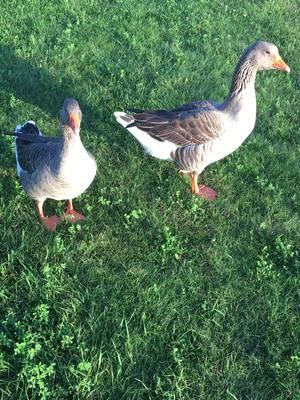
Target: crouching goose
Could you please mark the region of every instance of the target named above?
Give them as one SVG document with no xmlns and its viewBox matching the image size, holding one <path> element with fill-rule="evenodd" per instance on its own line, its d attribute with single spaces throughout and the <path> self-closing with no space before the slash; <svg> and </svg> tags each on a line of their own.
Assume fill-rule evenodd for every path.
<svg viewBox="0 0 300 400">
<path fill-rule="evenodd" d="M 274 44 L 264 41 L 258 41 L 244 51 L 239 60 L 234 71 L 229 93 L 223 104 L 207 101 L 195 101 L 170 110 L 132 110 L 127 113 L 121 112 L 114 112 L 116 120 L 130 132 L 141 144 L 147 153 L 157 158 L 171 160 L 176 163 L 181 172 L 189 174 L 191 180 L 192 192 L 209 200 L 214 200 L 217 194 L 214 190 L 203 185 L 198 186 L 198 176 L 208 165 L 225 157 L 238 148 L 253 130 L 256 118 L 256 105 L 255 84 L 256 72 L 269 69 L 277 69 L 289 72 L 290 68 L 286 65 L 280 56 L 278 49 Z"/>
<path fill-rule="evenodd" d="M 74 210 L 72 200 L 86 190 L 92 182 L 96 173 L 96 163 L 94 157 L 84 148 L 79 135 L 82 114 L 78 103 L 75 99 L 71 98 L 65 100 L 60 114 L 62 135 L 61 137 L 47 137 L 42 135 L 37 126 L 33 121 L 28 121 L 23 126 L 18 125 L 15 132 L 17 137 L 15 147 L 17 166 L 17 172 L 21 180 L 23 188 L 35 201 L 39 218 L 42 224 L 50 231 L 54 231 L 60 219 L 56 216 L 45 217 L 43 210 L 43 203 L 48 198 L 56 200 L 68 200 L 66 214 L 72 223 L 84 219 L 84 216 Z"/>
</svg>

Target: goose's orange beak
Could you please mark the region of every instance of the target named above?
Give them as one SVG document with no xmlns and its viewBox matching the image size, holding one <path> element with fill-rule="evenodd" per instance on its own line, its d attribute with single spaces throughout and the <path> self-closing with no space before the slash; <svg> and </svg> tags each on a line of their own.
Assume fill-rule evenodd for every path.
<svg viewBox="0 0 300 400">
<path fill-rule="evenodd" d="M 79 134 L 80 128 L 80 119 L 78 115 L 76 114 L 70 114 L 69 117 L 69 124 L 72 129 L 73 130 L 75 134 Z"/>
<path fill-rule="evenodd" d="M 288 73 L 290 72 L 290 67 L 284 62 L 280 56 L 278 56 L 274 61 L 272 64 L 272 67 L 276 69 L 278 69 L 284 71 Z"/>
</svg>

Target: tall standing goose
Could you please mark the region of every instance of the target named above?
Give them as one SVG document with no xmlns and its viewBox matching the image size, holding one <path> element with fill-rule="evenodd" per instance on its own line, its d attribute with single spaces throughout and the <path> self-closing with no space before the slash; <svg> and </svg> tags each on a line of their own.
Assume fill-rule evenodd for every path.
<svg viewBox="0 0 300 400">
<path fill-rule="evenodd" d="M 203 185 L 198 186 L 198 176 L 208 165 L 225 157 L 238 148 L 253 130 L 256 119 L 256 105 L 255 80 L 257 71 L 272 69 L 278 69 L 289 73 L 290 69 L 280 56 L 278 49 L 274 44 L 264 41 L 258 41 L 244 51 L 239 60 L 234 71 L 229 93 L 224 102 L 220 104 L 209 101 L 195 101 L 170 110 L 153 110 L 148 111 L 136 110 L 127 113 L 121 112 L 114 112 L 116 120 L 130 132 L 141 144 L 147 153 L 157 158 L 175 161 L 180 171 L 190 175 L 192 192 L 209 200 L 214 200 L 217 194 L 214 190 Z"/>
<path fill-rule="evenodd" d="M 82 114 L 78 102 L 72 98 L 64 100 L 63 106 L 60 113 L 62 136 L 58 137 L 49 137 L 43 136 L 36 125 L 33 121 L 28 121 L 24 125 L 16 127 L 16 136 L 17 136 L 15 148 L 18 174 L 21 179 L 22 185 L 25 191 L 35 200 L 38 215 L 41 222 L 49 231 L 54 231 L 60 219 L 56 216 L 46 217 L 43 211 L 43 203 L 48 198 L 56 200 L 68 200 L 66 213 L 71 223 L 84 219 L 84 216 L 74 210 L 72 200 L 86 190 L 92 182 L 96 173 L 96 163 L 94 158 L 84 147 L 79 136 Z"/>
</svg>

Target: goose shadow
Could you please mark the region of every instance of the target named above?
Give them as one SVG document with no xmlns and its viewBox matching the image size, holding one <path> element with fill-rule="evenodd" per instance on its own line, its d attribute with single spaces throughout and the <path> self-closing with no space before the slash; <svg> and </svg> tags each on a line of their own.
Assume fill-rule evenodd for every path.
<svg viewBox="0 0 300 400">
<path fill-rule="evenodd" d="M 69 77 L 59 71 L 56 76 L 50 73 L 46 68 L 34 66 L 28 61 L 18 56 L 13 49 L 6 45 L 0 44 L 0 86 L 2 94 L 5 98 L 4 101 L 12 95 L 18 99 L 33 104 L 52 116 L 57 120 L 60 108 L 65 98 L 70 97 L 74 97 L 79 101 L 84 117 L 83 123 L 85 128 L 92 130 L 95 125 L 95 121 L 99 121 L 101 115 L 99 111 L 93 108 L 85 102 L 75 84 Z"/>
</svg>

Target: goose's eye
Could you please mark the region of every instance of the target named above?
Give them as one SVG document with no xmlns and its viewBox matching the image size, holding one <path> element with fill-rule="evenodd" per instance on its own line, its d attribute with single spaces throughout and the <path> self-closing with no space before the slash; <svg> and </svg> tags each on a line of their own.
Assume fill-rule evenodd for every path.
<svg viewBox="0 0 300 400">
<path fill-rule="evenodd" d="M 270 55 L 271 54 L 269 50 L 265 50 L 264 53 L 268 55 Z"/>
</svg>

